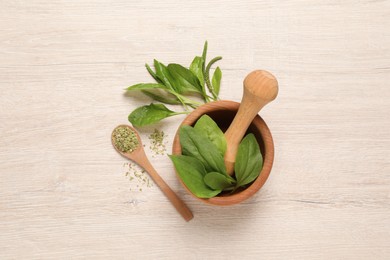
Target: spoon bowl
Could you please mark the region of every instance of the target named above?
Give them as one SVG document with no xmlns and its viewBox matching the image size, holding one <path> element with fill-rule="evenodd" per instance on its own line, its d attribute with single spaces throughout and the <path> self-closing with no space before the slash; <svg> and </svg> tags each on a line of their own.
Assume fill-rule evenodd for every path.
<svg viewBox="0 0 390 260">
<path fill-rule="evenodd" d="M 111 138 L 112 144 L 115 150 L 124 157 L 133 161 L 137 163 L 137 165 L 139 161 L 143 161 L 144 157 L 146 157 L 142 144 L 141 139 L 137 131 L 132 127 L 128 125 L 117 125 L 112 132 Z M 136 136 L 138 140 L 138 145 L 134 151 L 130 152 L 124 152 L 119 149 L 118 148 L 115 144 L 115 139 L 114 134 L 115 130 L 123 127 L 125 127 L 130 129 Z"/>
</svg>

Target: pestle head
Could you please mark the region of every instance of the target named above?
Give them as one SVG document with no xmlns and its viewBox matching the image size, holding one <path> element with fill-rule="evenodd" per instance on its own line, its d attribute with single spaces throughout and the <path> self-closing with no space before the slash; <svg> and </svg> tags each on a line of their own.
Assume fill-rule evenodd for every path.
<svg viewBox="0 0 390 260">
<path fill-rule="evenodd" d="M 252 95 L 255 97 L 269 102 L 275 99 L 278 93 L 278 83 L 275 77 L 270 73 L 266 71 L 262 70 L 255 70 L 247 75 L 244 81 L 244 95 L 247 94 Z"/>
</svg>

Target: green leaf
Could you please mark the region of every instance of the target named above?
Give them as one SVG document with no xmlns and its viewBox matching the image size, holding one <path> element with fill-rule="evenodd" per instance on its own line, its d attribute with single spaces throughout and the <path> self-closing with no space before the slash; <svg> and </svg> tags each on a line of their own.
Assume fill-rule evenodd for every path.
<svg viewBox="0 0 390 260">
<path fill-rule="evenodd" d="M 215 190 L 222 190 L 233 187 L 235 183 L 236 183 L 234 179 L 218 172 L 210 172 L 205 175 L 203 179 L 206 185 Z"/>
<path fill-rule="evenodd" d="M 167 104 L 181 104 L 181 103 L 177 98 L 176 96 L 167 92 L 163 91 L 160 90 L 160 89 L 157 89 L 153 90 L 142 90 L 143 93 L 148 96 L 157 101 Z"/>
<path fill-rule="evenodd" d="M 128 116 L 128 119 L 133 125 L 134 126 L 138 127 L 152 124 L 157 122 L 167 117 L 169 117 L 174 115 L 181 114 L 182 113 L 175 112 L 168 109 L 167 107 L 162 104 L 155 104 L 151 103 L 150 105 L 143 106 L 136 109 Z"/>
<path fill-rule="evenodd" d="M 179 128 L 179 134 L 180 142 L 182 149 L 182 154 L 194 157 L 203 163 L 205 167 L 207 172 L 218 172 L 226 174 L 226 170 L 223 157 L 216 146 L 207 138 L 192 127 L 185 125 Z"/>
<path fill-rule="evenodd" d="M 206 102 L 210 101 L 209 100 L 209 99 L 206 92 L 205 82 L 203 69 L 204 61 L 202 57 L 196 56 L 192 62 L 189 69 L 198 79 L 201 86 L 202 94 Z"/>
<path fill-rule="evenodd" d="M 235 171 L 235 175 L 237 180 L 237 187 L 245 185 L 255 180 L 258 176 L 263 165 L 263 159 L 260 150 L 259 146 L 255 137 L 251 132 L 243 139 L 239 145 L 236 157 L 235 168 L 234 166 Z"/>
<path fill-rule="evenodd" d="M 163 83 L 162 82 L 158 77 L 156 73 L 152 70 L 148 64 L 145 64 L 145 66 L 150 75 L 159 83 Z"/>
<path fill-rule="evenodd" d="M 128 91 L 139 90 L 143 91 L 143 93 L 154 99 L 163 103 L 170 104 L 183 104 L 183 105 L 188 103 L 188 101 L 185 101 L 183 96 L 177 93 L 173 90 L 169 88 L 162 84 L 156 83 L 141 83 L 128 87 L 127 89 Z M 165 92 L 166 93 L 159 91 L 160 90 L 164 90 Z"/>
<path fill-rule="evenodd" d="M 197 131 L 201 133 L 211 141 L 218 149 L 221 155 L 224 156 L 226 151 L 227 147 L 226 139 L 223 132 L 222 131 L 214 121 L 212 118 L 207 115 L 203 115 L 196 123 L 194 127 Z"/>
<path fill-rule="evenodd" d="M 157 83 L 140 83 L 131 86 L 126 89 L 129 91 L 140 90 L 157 89 L 167 89 L 167 87 L 161 84 Z"/>
<path fill-rule="evenodd" d="M 202 87 L 204 86 L 204 79 L 203 70 L 202 65 L 203 67 L 204 62 L 202 57 L 196 56 L 192 62 L 189 69 L 198 79 Z"/>
<path fill-rule="evenodd" d="M 167 68 L 171 76 L 172 84 L 174 88 L 177 92 L 181 94 L 196 93 L 203 95 L 202 91 L 202 87 L 199 82 L 198 78 L 188 69 L 178 64 L 168 64 Z"/>
<path fill-rule="evenodd" d="M 127 90 L 130 91 L 141 90 L 144 94 L 152 98 L 157 101 L 168 104 L 179 104 L 181 103 L 173 91 L 169 89 L 165 86 L 161 84 L 157 83 L 141 83 L 128 87 Z"/>
<path fill-rule="evenodd" d="M 212 79 L 212 85 L 215 93 L 218 97 L 220 90 L 220 86 L 222 75 L 222 73 L 219 67 L 217 67 L 214 72 Z"/>
<path fill-rule="evenodd" d="M 190 191 L 196 196 L 200 198 L 210 198 L 215 196 L 219 194 L 222 190 L 215 190 L 211 189 L 205 184 L 203 179 L 206 174 L 206 171 L 202 163 L 198 160 L 192 157 L 183 155 L 171 155 L 169 156 L 173 163 L 178 174 L 183 182 Z"/>
<path fill-rule="evenodd" d="M 167 87 L 174 90 L 174 89 L 170 81 L 171 77 L 168 70 L 166 66 L 160 62 L 156 60 L 154 60 L 154 66 L 156 71 L 156 75 L 166 87 Z"/>
</svg>

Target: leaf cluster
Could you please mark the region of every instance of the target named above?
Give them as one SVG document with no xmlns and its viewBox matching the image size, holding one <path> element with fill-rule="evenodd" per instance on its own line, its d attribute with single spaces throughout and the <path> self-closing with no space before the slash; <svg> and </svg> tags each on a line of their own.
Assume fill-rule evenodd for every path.
<svg viewBox="0 0 390 260">
<path fill-rule="evenodd" d="M 125 90 L 130 91 L 141 91 L 146 95 L 150 97 L 154 100 L 164 104 L 155 104 L 145 105 L 136 109 L 129 114 L 128 119 L 134 126 L 139 127 L 155 123 L 165 118 L 179 114 L 188 113 L 186 112 L 176 112 L 169 109 L 164 105 L 165 104 L 175 105 L 182 105 L 187 112 L 191 108 L 195 108 L 203 103 L 193 100 L 192 96 L 199 96 L 204 103 L 217 100 L 219 95 L 222 76 L 221 68 L 217 67 L 214 72 L 211 81 L 209 75 L 211 67 L 214 63 L 223 58 L 219 57 L 213 58 L 210 62 L 206 64 L 207 46 L 207 40 L 204 45 L 203 51 L 201 56 L 196 56 L 188 68 L 179 64 L 173 63 L 166 65 L 155 59 L 154 62 L 154 70 L 147 64 L 145 64 L 147 70 L 156 82 L 152 83 L 141 83 L 130 86 Z"/>
<path fill-rule="evenodd" d="M 179 130 L 179 136 L 182 149 L 182 155 L 171 155 L 170 157 L 178 174 L 183 182 L 193 194 L 200 198 L 210 198 L 216 196 L 224 191 L 233 192 L 240 187 L 244 187 L 252 182 L 258 177 L 263 164 L 263 160 L 257 140 L 253 134 L 249 134 L 245 136 L 239 145 L 235 165 L 235 174 L 233 177 L 227 174 L 224 162 L 224 157 L 227 146 L 225 137 L 223 133 L 216 123 L 207 115 L 203 115 L 197 122 L 194 127 L 183 125 Z"/>
</svg>

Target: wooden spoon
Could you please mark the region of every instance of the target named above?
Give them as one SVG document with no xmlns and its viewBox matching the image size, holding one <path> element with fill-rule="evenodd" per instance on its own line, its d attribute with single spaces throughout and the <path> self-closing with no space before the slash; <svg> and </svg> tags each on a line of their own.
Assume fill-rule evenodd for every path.
<svg viewBox="0 0 390 260">
<path fill-rule="evenodd" d="M 138 139 L 139 143 L 137 148 L 133 152 L 129 153 L 123 152 L 118 149 L 115 145 L 113 134 L 112 135 L 111 138 L 112 143 L 116 151 L 124 157 L 129 159 L 135 162 L 147 172 L 148 172 L 150 176 L 157 185 L 165 195 L 171 202 L 176 209 L 182 216 L 186 221 L 190 221 L 193 217 L 191 210 L 187 206 L 176 194 L 166 183 L 159 175 L 151 164 L 146 155 L 139 135 L 135 129 L 127 125 L 119 125 L 114 129 L 113 133 L 114 133 L 115 129 L 119 127 L 127 127 L 131 129 L 136 135 Z"/>
<path fill-rule="evenodd" d="M 227 150 L 224 159 L 228 174 L 232 175 L 234 171 L 234 165 L 238 147 L 239 144 L 247 130 L 250 124 L 261 109 L 268 103 L 275 99 L 278 93 L 278 83 L 275 77 L 269 72 L 261 70 L 256 70 L 247 75 L 247 76 L 244 80 L 244 91 L 241 103 L 238 111 L 233 121 L 225 133 L 225 135 L 227 142 Z"/>
</svg>

